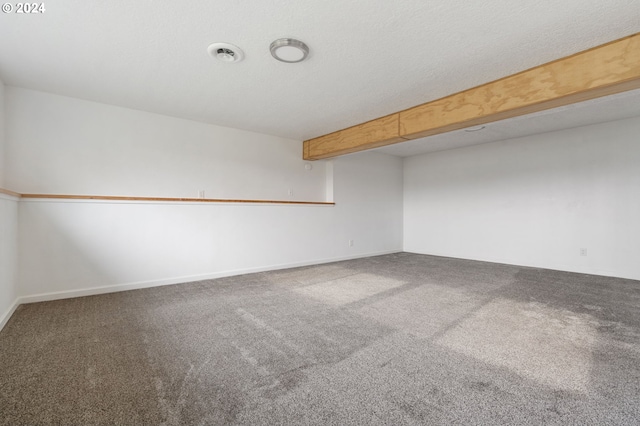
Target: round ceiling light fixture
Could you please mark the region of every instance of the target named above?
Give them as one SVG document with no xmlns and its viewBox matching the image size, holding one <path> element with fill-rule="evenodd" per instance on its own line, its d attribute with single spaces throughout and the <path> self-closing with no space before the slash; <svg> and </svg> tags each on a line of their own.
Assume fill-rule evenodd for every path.
<svg viewBox="0 0 640 426">
<path fill-rule="evenodd" d="M 232 44 L 228 43 L 212 43 L 207 49 L 209 54 L 213 57 L 221 61 L 230 63 L 239 62 L 244 58 L 244 54 L 242 50 L 238 47 Z"/>
<path fill-rule="evenodd" d="M 271 55 L 276 59 L 282 62 L 289 63 L 295 63 L 300 62 L 306 59 L 309 53 L 309 49 L 307 45 L 299 40 L 288 38 L 282 38 L 271 42 L 270 49 Z"/>
</svg>

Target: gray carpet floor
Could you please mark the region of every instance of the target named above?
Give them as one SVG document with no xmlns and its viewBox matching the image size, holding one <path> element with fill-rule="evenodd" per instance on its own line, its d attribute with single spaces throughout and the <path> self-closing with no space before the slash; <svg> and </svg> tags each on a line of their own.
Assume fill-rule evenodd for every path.
<svg viewBox="0 0 640 426">
<path fill-rule="evenodd" d="M 627 280 L 404 253 L 170 286 L 20 306 L 0 335 L 0 424 L 84 424 L 401 425 L 640 424 L 640 281 Z"/>
</svg>

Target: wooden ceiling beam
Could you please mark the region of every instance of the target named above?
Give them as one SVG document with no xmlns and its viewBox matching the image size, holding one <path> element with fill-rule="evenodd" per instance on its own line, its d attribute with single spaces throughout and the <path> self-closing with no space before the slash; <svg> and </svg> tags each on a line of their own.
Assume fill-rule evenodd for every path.
<svg viewBox="0 0 640 426">
<path fill-rule="evenodd" d="M 400 114 L 396 113 L 367 122 L 342 130 L 310 140 L 303 142 L 304 159 L 309 160 L 314 160 L 338 156 L 367 149 L 370 149 L 408 140 L 399 136 L 399 120 Z"/>
<path fill-rule="evenodd" d="M 303 155 L 305 160 L 317 160 L 375 148 L 409 140 L 438 134 L 563 106 L 617 93 L 640 88 L 640 32 L 631 36 L 572 55 L 483 85 L 333 133 L 304 141 Z"/>
</svg>

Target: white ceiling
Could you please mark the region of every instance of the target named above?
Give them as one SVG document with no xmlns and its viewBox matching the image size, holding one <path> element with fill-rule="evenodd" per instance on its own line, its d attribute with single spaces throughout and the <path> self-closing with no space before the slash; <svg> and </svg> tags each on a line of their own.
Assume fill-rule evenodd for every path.
<svg viewBox="0 0 640 426">
<path fill-rule="evenodd" d="M 170 0 L 122 1 L 58 0 L 45 2 L 46 13 L 39 15 L 0 14 L 0 76 L 6 84 L 296 139 L 311 138 L 485 83 L 640 31 L 640 0 L 429 0 L 241 0 L 178 1 Z M 295 37 L 307 43 L 312 51 L 308 60 L 298 64 L 277 63 L 269 54 L 269 43 L 280 37 Z M 211 42 L 229 42 L 242 47 L 246 56 L 243 62 L 232 64 L 215 61 L 206 52 Z"/>
</svg>

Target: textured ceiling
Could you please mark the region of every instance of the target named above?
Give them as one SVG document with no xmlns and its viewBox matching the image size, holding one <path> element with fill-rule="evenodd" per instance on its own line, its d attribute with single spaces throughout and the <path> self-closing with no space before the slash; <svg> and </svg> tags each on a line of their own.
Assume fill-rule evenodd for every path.
<svg viewBox="0 0 640 426">
<path fill-rule="evenodd" d="M 0 76 L 6 84 L 296 139 L 311 138 L 457 92 L 640 31 L 640 2 L 636 0 L 430 0 L 351 0 L 313 0 L 117 1 L 60 0 L 45 2 L 46 12 L 40 15 L 0 14 Z M 311 50 L 310 59 L 300 64 L 282 64 L 271 58 L 268 48 L 273 39 L 292 36 L 306 42 Z M 206 54 L 208 44 L 219 41 L 239 45 L 246 54 L 245 61 L 233 65 L 216 61 Z"/>
</svg>

